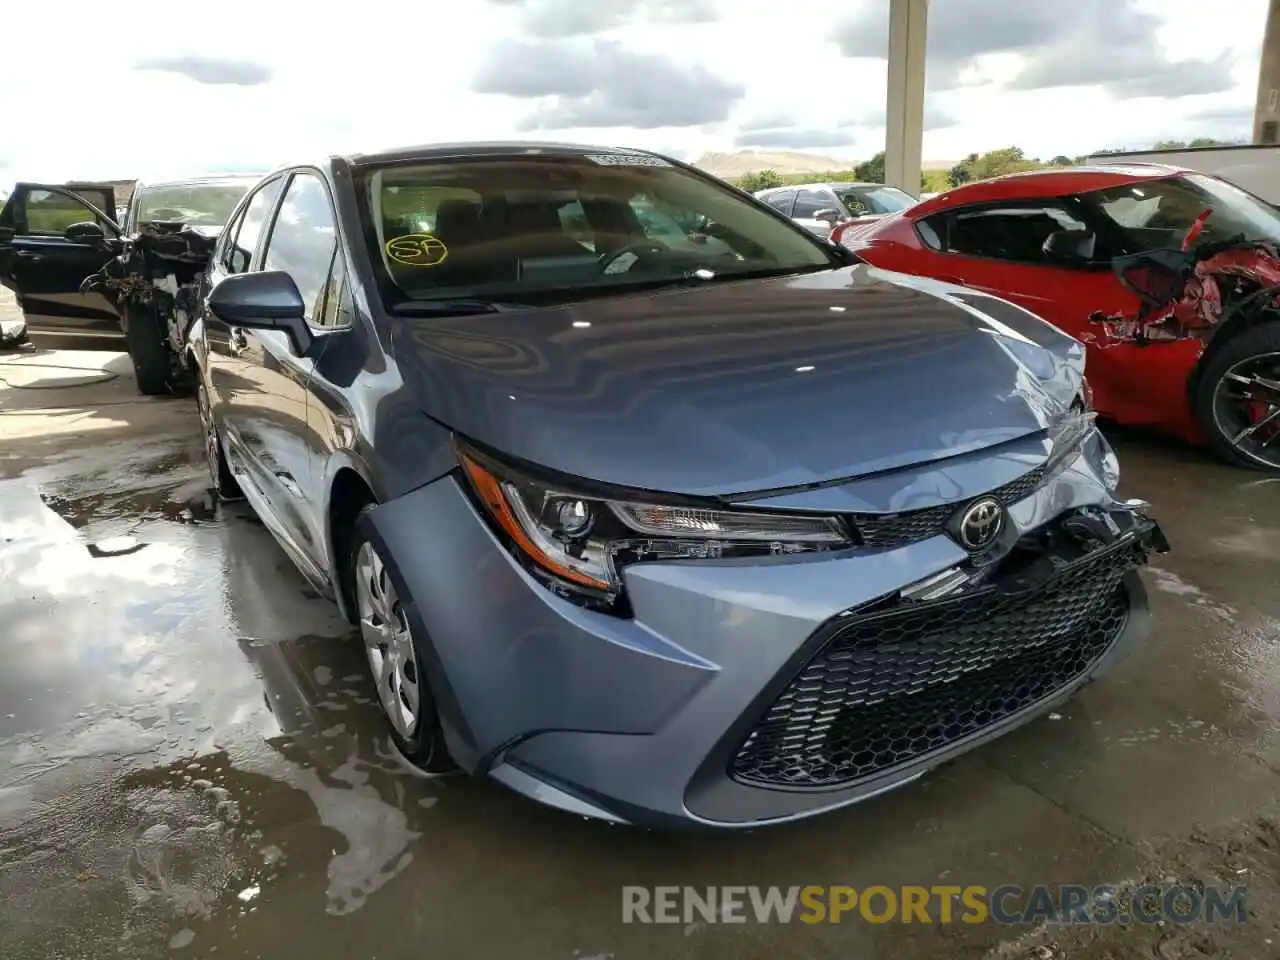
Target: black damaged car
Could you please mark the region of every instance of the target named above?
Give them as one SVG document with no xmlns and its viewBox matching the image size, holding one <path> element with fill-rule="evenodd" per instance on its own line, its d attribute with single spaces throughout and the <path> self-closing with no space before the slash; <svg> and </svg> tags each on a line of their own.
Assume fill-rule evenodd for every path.
<svg viewBox="0 0 1280 960">
<path fill-rule="evenodd" d="M 140 392 L 151 396 L 189 387 L 182 358 L 197 285 L 227 218 L 248 189 L 261 178 L 256 175 L 230 175 L 137 185 L 124 216 L 119 221 L 107 212 L 117 209 L 111 185 L 18 183 L 0 213 L 0 283 L 15 292 L 30 334 L 49 334 L 83 349 L 128 347 Z"/>
</svg>

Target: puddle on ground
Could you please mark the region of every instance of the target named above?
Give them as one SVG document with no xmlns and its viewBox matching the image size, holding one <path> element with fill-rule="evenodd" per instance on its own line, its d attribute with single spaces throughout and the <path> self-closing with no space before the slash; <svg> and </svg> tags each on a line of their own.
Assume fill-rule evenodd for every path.
<svg viewBox="0 0 1280 960">
<path fill-rule="evenodd" d="M 19 945 L 53 944 L 71 914 L 90 919 L 124 951 L 200 948 L 201 931 L 214 917 L 244 917 L 268 900 L 282 869 L 311 876 L 318 910 L 350 914 L 409 865 L 420 830 L 411 821 L 426 815 L 441 788 L 410 776 L 396 759 L 366 677 L 362 645 L 329 601 L 318 599 L 244 507 L 216 504 L 206 483 L 200 448 L 184 439 L 58 456 L 0 484 L 0 601 L 5 611 L 6 669 L 0 675 L 0 891 L 7 922 L 17 919 Z"/>
<path fill-rule="evenodd" d="M 618 924 L 618 890 L 627 883 L 926 883 L 945 870 L 986 882 L 996 864 L 1015 882 L 1042 876 L 1046 862 L 1078 879 L 1128 848 L 1075 814 L 1050 784 L 1031 789 L 977 759 L 949 766 L 907 791 L 811 824 L 716 839 L 656 836 L 577 821 L 468 778 L 429 780 L 411 774 L 392 747 L 368 682 L 361 643 L 329 602 L 316 597 L 247 508 L 215 504 L 208 495 L 198 434 L 188 431 L 54 454 L 24 472 L 10 456 L 0 483 L 0 588 L 6 668 L 0 672 L 0 916 L 6 960 L 50 957 L 403 956 L 575 957 L 736 955 L 746 946 L 763 956 L 938 955 L 929 943 L 911 953 L 869 940 L 887 931 L 760 931 L 624 929 Z M 1278 623 L 1230 592 L 1219 594 L 1205 568 L 1172 556 L 1150 572 L 1154 604 L 1167 626 L 1120 679 L 1099 684 L 1017 740 L 1037 771 L 1079 764 L 1085 790 L 1116 789 L 1143 756 L 1171 742 L 1186 770 L 1225 745 L 1255 749 L 1280 713 L 1264 692 L 1279 689 Z M 1224 555 L 1257 558 L 1263 545 L 1218 519 Z M 1001 932 L 960 931 L 987 944 Z"/>
</svg>

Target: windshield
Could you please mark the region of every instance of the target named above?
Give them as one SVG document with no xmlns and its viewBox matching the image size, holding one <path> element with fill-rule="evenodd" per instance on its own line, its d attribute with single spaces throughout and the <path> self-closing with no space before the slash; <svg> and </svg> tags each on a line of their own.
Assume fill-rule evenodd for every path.
<svg viewBox="0 0 1280 960">
<path fill-rule="evenodd" d="M 849 210 L 855 215 L 895 213 L 908 208 L 916 202 L 909 194 L 895 188 L 879 186 L 837 187 L 836 193 Z"/>
<path fill-rule="evenodd" d="M 183 223 L 194 226 L 223 226 L 239 201 L 248 190 L 249 183 L 216 182 L 208 183 L 145 187 L 139 199 L 137 221 L 143 223 L 162 221 Z"/>
<path fill-rule="evenodd" d="M 368 238 L 391 302 L 461 299 L 553 302 L 600 294 L 627 286 L 689 283 L 829 269 L 840 264 L 833 254 L 793 226 L 763 210 L 735 190 L 647 155 L 530 155 L 452 160 L 375 169 L 364 176 L 361 191 Z"/>
<path fill-rule="evenodd" d="M 1216 242 L 1242 237 L 1246 240 L 1280 242 L 1280 212 L 1226 181 L 1199 174 L 1189 175 L 1146 181 L 1086 194 L 1082 198 L 1116 226 L 1125 241 L 1123 253 L 1133 254 L 1153 249 L 1180 248 L 1187 231 L 1205 210 L 1213 210 L 1205 223 L 1198 242 Z"/>
</svg>

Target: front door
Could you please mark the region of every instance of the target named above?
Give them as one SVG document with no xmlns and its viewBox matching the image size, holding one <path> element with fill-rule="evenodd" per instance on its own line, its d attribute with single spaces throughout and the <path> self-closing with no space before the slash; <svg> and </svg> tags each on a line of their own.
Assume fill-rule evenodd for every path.
<svg viewBox="0 0 1280 960">
<path fill-rule="evenodd" d="M 234 358 L 238 382 L 235 389 L 223 397 L 224 432 L 240 446 L 253 487 L 246 495 L 261 501 L 259 511 L 283 543 L 305 563 L 324 569 L 323 528 L 317 521 L 324 507 L 314 499 L 312 476 L 316 446 L 308 422 L 308 387 L 314 368 L 314 357 L 298 357 L 283 331 L 229 329 L 229 352 Z M 316 172 L 303 170 L 291 175 L 271 226 L 256 269 L 286 272 L 292 277 L 307 307 L 306 320 L 320 333 L 319 319 L 336 245 L 335 219 L 326 184 Z"/>
<path fill-rule="evenodd" d="M 207 307 L 207 295 L 223 278 L 248 272 L 259 265 L 262 240 L 280 194 L 284 179 L 277 177 L 260 185 L 245 198 L 239 211 L 233 215 L 221 238 L 202 293 L 206 303 L 201 311 L 206 343 L 206 374 L 211 406 L 219 411 L 228 460 L 247 496 L 254 497 L 253 488 L 263 484 L 253 451 L 260 449 L 262 443 L 254 434 L 256 419 L 231 415 L 244 409 L 257 387 L 253 371 L 255 350 L 250 350 L 249 331 L 231 327 L 219 320 Z"/>
<path fill-rule="evenodd" d="M 78 194 L 89 192 L 82 188 L 75 192 L 63 186 L 19 183 L 0 213 L 0 283 L 14 291 L 30 331 L 104 340 L 104 346 L 123 337 L 118 312 L 102 292 L 80 292 L 85 279 L 103 268 L 118 252 L 119 228 L 108 214 Z M 97 223 L 102 238 L 86 236 L 68 228 L 83 223 Z"/>
</svg>

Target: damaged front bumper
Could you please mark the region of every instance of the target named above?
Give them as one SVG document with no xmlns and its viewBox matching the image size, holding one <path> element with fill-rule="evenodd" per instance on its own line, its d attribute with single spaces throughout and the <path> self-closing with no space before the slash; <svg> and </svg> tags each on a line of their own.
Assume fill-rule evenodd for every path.
<svg viewBox="0 0 1280 960">
<path fill-rule="evenodd" d="M 896 787 L 1050 709 L 1117 661 L 1148 629 L 1146 595 L 1137 572 L 1148 554 L 1168 547 L 1142 503 L 1116 501 L 1110 451 L 1095 432 L 1079 457 L 1054 474 L 1032 471 L 1033 484 L 1017 483 L 1019 465 L 1008 461 L 1007 529 L 1014 535 L 980 557 L 966 552 L 933 517 L 934 506 L 883 517 L 885 525 L 929 521 L 919 538 L 895 538 L 826 556 L 753 562 L 654 562 L 627 566 L 624 577 L 634 616 L 623 618 L 588 610 L 554 596 L 528 575 L 490 529 L 452 474 L 380 506 L 370 514 L 371 533 L 409 605 L 414 629 L 431 638 L 428 668 L 450 752 L 466 771 L 490 776 L 542 802 L 581 814 L 636 823 L 747 827 L 815 815 Z M 960 511 L 998 484 L 989 454 L 972 477 L 955 463 L 922 467 L 918 477 L 893 477 L 892 489 L 937 488 L 941 470 L 962 496 L 944 512 Z M 830 501 L 876 498 L 878 478 L 821 493 Z M 946 571 L 957 575 L 949 585 L 920 588 Z"/>
<path fill-rule="evenodd" d="M 81 287 L 81 292 L 96 291 L 107 297 L 119 312 L 123 329 L 128 333 L 130 324 L 140 316 L 155 317 L 154 334 L 164 340 L 175 363 L 180 366 L 187 335 L 194 317 L 203 278 L 217 242 L 217 233 L 176 223 L 158 222 L 141 224 L 138 233 L 123 241 L 120 252 L 101 271 L 86 278 Z"/>
</svg>

